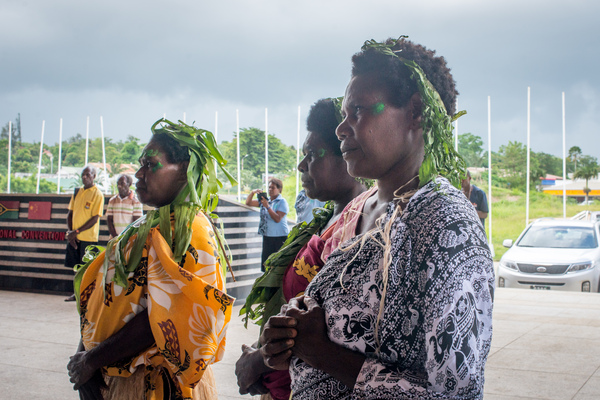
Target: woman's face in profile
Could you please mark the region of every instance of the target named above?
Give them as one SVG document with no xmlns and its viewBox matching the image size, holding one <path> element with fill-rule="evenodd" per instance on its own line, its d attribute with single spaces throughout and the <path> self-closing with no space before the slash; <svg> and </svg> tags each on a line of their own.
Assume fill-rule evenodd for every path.
<svg viewBox="0 0 600 400">
<path fill-rule="evenodd" d="M 344 181 L 344 177 L 347 177 L 346 164 L 342 158 L 334 155 L 320 135 L 316 133 L 309 132 L 303 146 L 304 157 L 298 165 L 298 169 L 302 173 L 301 177 L 302 185 L 305 190 L 308 197 L 322 201 L 327 201 L 336 198 L 340 189 L 338 185 Z"/>
<path fill-rule="evenodd" d="M 399 107 L 392 105 L 389 99 L 389 95 L 383 83 L 371 74 L 354 76 L 346 89 L 342 112 L 345 118 L 335 131 L 341 142 L 341 148 L 344 160 L 348 163 L 348 171 L 351 176 L 373 179 L 381 179 L 397 173 L 401 169 L 413 169 L 421 164 L 423 156 L 423 144 L 422 133 L 419 120 L 413 118 L 412 111 L 409 106 Z"/>
<path fill-rule="evenodd" d="M 172 203 L 181 190 L 187 182 L 187 163 L 169 163 L 163 150 L 155 143 L 151 140 L 144 149 L 139 160 L 140 164 L 140 168 L 135 175 L 138 180 L 136 184 L 136 190 L 137 196 L 141 203 L 154 207 L 161 207 Z"/>
</svg>

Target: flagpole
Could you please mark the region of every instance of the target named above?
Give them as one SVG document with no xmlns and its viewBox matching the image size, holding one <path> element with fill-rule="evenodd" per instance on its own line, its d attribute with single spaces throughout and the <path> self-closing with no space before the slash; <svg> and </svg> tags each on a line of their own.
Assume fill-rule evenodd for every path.
<svg viewBox="0 0 600 400">
<path fill-rule="evenodd" d="M 298 115 L 297 134 L 297 138 L 296 171 L 296 198 L 298 197 L 299 189 L 299 171 L 298 167 L 300 160 L 300 135 L 301 113 L 301 108 L 302 107 L 298 106 Z"/>
<path fill-rule="evenodd" d="M 218 149 L 218 111 L 216 111 L 215 114 L 215 127 L 214 134 L 215 142 Z M 215 165 L 215 176 L 217 175 L 218 167 L 216 162 Z"/>
<path fill-rule="evenodd" d="M 455 123 L 455 150 L 458 151 L 458 119 L 456 119 L 454 123 Z M 458 98 L 456 101 L 456 112 L 458 112 Z"/>
<path fill-rule="evenodd" d="M 87 116 L 86 125 L 86 133 L 85 152 L 85 166 L 89 165 L 88 164 L 88 157 L 89 139 L 89 116 Z"/>
<path fill-rule="evenodd" d="M 565 92 L 562 92 L 562 118 L 563 152 L 563 218 L 566 218 L 566 181 L 567 177 L 566 170 L 566 123 Z"/>
<path fill-rule="evenodd" d="M 101 131 L 102 149 L 103 164 L 104 172 L 104 182 L 106 186 L 105 187 L 105 192 L 108 193 L 109 187 L 108 177 L 106 163 L 106 157 L 105 148 L 104 135 L 103 122 L 103 118 L 101 115 L 100 118 Z"/>
<path fill-rule="evenodd" d="M 59 129 L 59 141 L 58 162 L 58 167 L 57 176 L 58 174 L 57 183 L 57 194 L 60 194 L 60 188 L 61 168 L 62 148 L 62 136 L 63 122 L 62 118 L 60 118 Z"/>
<path fill-rule="evenodd" d="M 215 114 L 215 133 L 214 131 L 215 140 L 217 143 L 218 145 L 218 111 L 216 111 Z"/>
<path fill-rule="evenodd" d="M 40 148 L 40 152 L 38 166 L 37 182 L 36 187 L 36 194 L 39 194 L 40 176 L 41 170 L 41 166 L 43 150 L 43 145 L 45 126 L 45 120 L 43 120 L 42 127 L 41 135 Z"/>
<path fill-rule="evenodd" d="M 492 160 L 491 153 L 492 155 L 491 144 L 491 98 L 492 97 L 488 96 L 488 206 L 489 212 L 488 216 L 489 218 L 488 222 L 489 226 L 488 231 L 489 232 L 488 239 L 489 246 L 493 256 L 495 256 L 495 253 L 492 240 Z"/>
<path fill-rule="evenodd" d="M 268 163 L 268 110 L 269 109 L 265 108 L 265 192 L 268 192 L 268 182 L 269 178 L 268 176 L 269 172 Z"/>
<path fill-rule="evenodd" d="M 527 89 L 527 167 L 526 180 L 527 178 L 526 185 L 526 227 L 529 223 L 529 209 L 530 187 L 530 130 L 531 126 L 530 121 L 531 117 L 530 108 L 530 86 Z"/>
<path fill-rule="evenodd" d="M 186 123 L 186 112 L 184 112 L 183 115 L 183 122 Z"/>
<path fill-rule="evenodd" d="M 8 145 L 8 168 L 7 189 L 7 193 L 11 193 L 11 165 L 12 143 L 12 121 L 9 121 Z"/>
<path fill-rule="evenodd" d="M 240 139 L 239 118 L 239 111 L 240 110 L 236 109 L 236 123 L 237 141 L 236 139 L 237 145 L 237 165 L 238 195 L 238 202 L 241 202 L 241 180 L 240 159 Z"/>
</svg>

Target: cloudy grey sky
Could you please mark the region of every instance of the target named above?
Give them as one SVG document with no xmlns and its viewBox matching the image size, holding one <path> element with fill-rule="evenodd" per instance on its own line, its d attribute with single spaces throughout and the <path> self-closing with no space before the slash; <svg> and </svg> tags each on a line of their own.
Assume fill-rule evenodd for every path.
<svg viewBox="0 0 600 400">
<path fill-rule="evenodd" d="M 460 91 L 459 108 L 469 111 L 459 122 L 459 133 L 470 132 L 482 137 L 487 148 L 487 96 L 492 96 L 492 146 L 494 150 L 511 140 L 526 142 L 527 86 L 531 86 L 531 149 L 562 155 L 562 91 L 566 96 L 567 148 L 578 144 L 584 152 L 600 158 L 600 30 L 597 23 L 600 7 L 598 0 L 429 0 L 414 1 L 288 0 L 156 1 L 0 0 L 0 122 L 2 126 L 21 112 L 24 140 L 38 142 L 43 119 L 46 123 L 45 142 L 58 143 L 59 118 L 63 118 L 63 138 L 86 132 L 86 117 L 90 116 L 90 137 L 100 137 L 100 115 L 103 119 L 105 135 L 119 140 L 131 134 L 147 141 L 151 124 L 165 113 L 172 120 L 182 119 L 213 131 L 218 111 L 218 140 L 232 140 L 238 108 L 241 127 L 265 128 L 265 107 L 269 116 L 268 129 L 286 143 L 295 146 L 299 105 L 301 109 L 301 139 L 305 136 L 305 118 L 310 105 L 319 98 L 342 95 L 350 75 L 350 59 L 366 39 L 383 39 L 404 34 L 447 58 Z"/>
</svg>

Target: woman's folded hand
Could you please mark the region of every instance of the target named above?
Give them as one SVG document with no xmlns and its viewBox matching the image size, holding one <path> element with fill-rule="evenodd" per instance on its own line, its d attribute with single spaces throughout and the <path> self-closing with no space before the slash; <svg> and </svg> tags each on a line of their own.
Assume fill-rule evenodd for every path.
<svg viewBox="0 0 600 400">
<path fill-rule="evenodd" d="M 294 339 L 297 334 L 295 319 L 284 315 L 279 314 L 275 316 L 270 317 L 265 325 L 262 333 L 260 339 L 262 346 L 260 349 L 265 364 L 273 369 L 280 370 L 288 369 L 290 360 L 292 353 L 291 349 L 294 345 Z"/>
<path fill-rule="evenodd" d="M 324 311 L 314 299 L 308 296 L 300 296 L 290 300 L 286 315 L 296 320 L 296 328 L 297 334 L 294 340 L 293 354 L 308 364 L 316 368 L 320 367 L 322 358 L 335 358 L 335 349 L 328 337 Z"/>
<path fill-rule="evenodd" d="M 265 365 L 260 350 L 252 346 L 242 345 L 242 355 L 236 363 L 235 371 L 240 394 L 249 394 L 254 395 L 268 393 L 268 390 L 262 385 L 261 378 L 263 373 L 270 371 L 270 368 Z"/>
</svg>

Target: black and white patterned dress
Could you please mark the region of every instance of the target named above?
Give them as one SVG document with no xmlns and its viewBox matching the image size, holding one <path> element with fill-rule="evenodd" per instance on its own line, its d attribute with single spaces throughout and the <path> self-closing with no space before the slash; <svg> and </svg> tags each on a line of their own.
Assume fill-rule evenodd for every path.
<svg viewBox="0 0 600 400">
<path fill-rule="evenodd" d="M 493 263 L 483 228 L 473 207 L 467 199 L 443 177 L 422 187 L 412 198 L 401 216 L 394 221 L 392 229 L 392 263 L 390 267 L 384 313 L 379 323 L 378 334 L 381 349 L 378 353 L 374 334 L 382 290 L 382 248 L 372 239 L 345 252 L 338 249 L 330 255 L 325 265 L 307 288 L 306 294 L 314 298 L 324 308 L 329 337 L 333 342 L 366 355 L 366 359 L 352 390 L 326 373 L 311 367 L 297 358 L 292 358 L 291 369 L 293 399 L 483 399 L 484 369 L 492 338 L 492 308 L 494 284 Z M 343 277 L 345 289 L 340 286 L 340 273 L 357 251 L 361 252 L 348 267 Z M 388 205 L 386 220 L 390 218 L 396 206 L 393 202 Z M 360 235 L 344 245 L 360 240 Z"/>
</svg>

